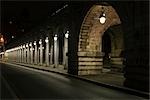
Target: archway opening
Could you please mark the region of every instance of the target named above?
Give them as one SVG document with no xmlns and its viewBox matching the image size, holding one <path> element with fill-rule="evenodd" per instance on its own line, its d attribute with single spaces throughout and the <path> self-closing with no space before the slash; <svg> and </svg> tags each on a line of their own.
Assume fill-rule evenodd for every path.
<svg viewBox="0 0 150 100">
<path fill-rule="evenodd" d="M 110 62 L 111 58 L 110 60 L 111 48 L 111 39 L 109 33 L 109 31 L 104 32 L 104 35 L 102 37 L 102 52 L 104 53 L 103 60 L 103 70 L 104 68 L 108 69 L 108 72 L 111 66 L 111 60 Z"/>
</svg>

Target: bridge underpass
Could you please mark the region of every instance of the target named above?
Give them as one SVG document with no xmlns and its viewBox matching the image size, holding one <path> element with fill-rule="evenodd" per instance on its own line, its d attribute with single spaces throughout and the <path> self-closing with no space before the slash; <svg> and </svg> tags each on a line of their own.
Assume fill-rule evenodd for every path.
<svg viewBox="0 0 150 100">
<path fill-rule="evenodd" d="M 103 81 L 108 82 L 107 80 L 103 80 L 102 77 L 108 79 L 111 85 L 115 83 L 124 87 L 125 80 L 127 84 L 128 75 L 125 77 L 124 73 L 128 71 L 123 69 L 125 68 L 127 62 L 123 62 L 128 58 L 125 58 L 125 51 L 124 41 L 128 41 L 126 38 L 129 33 L 122 30 L 123 16 L 118 16 L 118 9 L 114 9 L 111 5 L 103 3 L 105 4 L 93 4 L 86 10 L 84 15 L 81 20 L 79 25 L 78 22 L 71 22 L 75 19 L 69 14 L 65 16 L 69 16 L 70 20 L 66 21 L 68 17 L 56 17 L 51 20 L 56 21 L 56 25 L 53 21 L 48 22 L 44 27 L 50 27 L 47 31 L 41 31 L 45 28 L 35 33 L 30 32 L 36 36 L 32 35 L 28 37 L 30 38 L 20 43 L 19 42 L 17 46 L 10 49 L 8 49 L 4 52 L 0 53 L 1 57 L 4 61 L 15 62 L 21 64 L 33 65 L 37 65 L 43 67 L 50 67 L 52 68 L 66 70 L 68 74 L 73 74 L 94 79 L 94 78 L 99 81 Z M 70 11 L 74 11 L 74 7 L 69 9 L 64 7 L 65 9 Z M 35 34 L 40 34 L 40 37 Z M 140 79 L 135 78 L 136 81 Z M 60 16 L 64 16 L 61 13 Z M 71 23 L 76 23 L 72 25 Z M 33 39 L 31 36 L 34 36 Z M 101 23 L 101 19 L 103 19 L 102 21 Z M 76 28 L 78 25 L 78 29 Z M 60 15 L 55 15 L 58 16 Z"/>
<path fill-rule="evenodd" d="M 84 19 L 81 26 L 79 40 L 78 47 L 79 45 L 78 52 L 78 75 L 94 75 L 104 73 L 108 70 L 112 71 L 114 74 L 115 72 L 121 73 L 121 72 L 123 68 L 123 56 L 120 56 L 123 51 L 123 33 L 121 27 L 121 23 L 120 19 L 114 9 L 110 6 L 95 5 L 90 8 L 90 9 Z M 47 67 L 50 66 L 56 68 L 60 67 L 65 70 L 68 70 L 68 55 L 67 57 L 68 51 L 68 46 L 69 30 L 68 30 L 63 34 L 65 35 L 59 35 L 58 33 L 54 34 L 54 37 L 45 37 L 38 40 L 30 41 L 21 45 L 11 49 L 5 51 L 5 56 L 8 61 L 13 61 L 18 63 L 31 64 L 43 66 Z M 103 15 L 104 14 L 105 14 L 104 18 L 107 18 L 105 23 L 101 23 L 100 21 L 99 16 Z M 109 34 L 111 43 L 106 38 L 105 40 L 105 35 Z M 107 50 L 107 45 L 111 51 L 107 52 Z"/>
</svg>

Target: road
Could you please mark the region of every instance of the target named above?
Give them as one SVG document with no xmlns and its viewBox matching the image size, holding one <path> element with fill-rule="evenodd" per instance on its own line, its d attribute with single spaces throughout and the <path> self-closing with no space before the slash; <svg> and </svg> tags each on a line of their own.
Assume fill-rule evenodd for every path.
<svg viewBox="0 0 150 100">
<path fill-rule="evenodd" d="M 143 98 L 132 95 L 124 93 L 120 91 L 115 90 L 103 87 L 90 83 L 74 78 L 67 76 L 62 75 L 54 73 L 41 71 L 25 67 L 19 66 L 20 65 L 8 64 L 0 63 L 1 73 L 1 77 L 6 80 L 9 85 L 11 88 L 11 89 L 19 100 L 26 99 L 37 99 L 44 100 L 42 99 L 55 100 L 113 100 L 111 99 L 118 100 L 143 100 L 141 99 Z M 11 97 L 8 92 L 8 97 L 6 93 L 5 96 L 2 95 L 3 98 L 11 98 Z M 6 88 L 1 90 L 1 92 L 5 91 Z M 3 94 L 6 92 L 2 93 Z"/>
</svg>

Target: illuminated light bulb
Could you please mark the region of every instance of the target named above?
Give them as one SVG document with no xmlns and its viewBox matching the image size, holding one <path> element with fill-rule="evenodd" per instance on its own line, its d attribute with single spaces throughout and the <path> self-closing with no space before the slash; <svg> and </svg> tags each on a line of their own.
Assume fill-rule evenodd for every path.
<svg viewBox="0 0 150 100">
<path fill-rule="evenodd" d="M 106 16 L 104 12 L 101 17 L 99 19 L 100 23 L 103 24 L 106 22 Z"/>
<path fill-rule="evenodd" d="M 57 37 L 58 39 L 57 35 L 55 35 L 54 40 L 55 41 L 57 41 Z"/>
<path fill-rule="evenodd" d="M 45 42 L 48 43 L 49 39 L 48 41 L 48 37 L 46 37 Z"/>
<path fill-rule="evenodd" d="M 69 36 L 69 31 L 67 31 L 65 35 L 66 38 L 70 37 Z"/>
</svg>

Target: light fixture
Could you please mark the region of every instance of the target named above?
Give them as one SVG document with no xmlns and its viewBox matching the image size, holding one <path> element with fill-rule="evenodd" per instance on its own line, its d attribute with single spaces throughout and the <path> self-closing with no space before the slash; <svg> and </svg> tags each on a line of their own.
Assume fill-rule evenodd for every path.
<svg viewBox="0 0 150 100">
<path fill-rule="evenodd" d="M 104 8 L 102 6 L 102 11 L 99 17 L 99 20 L 101 24 L 104 24 L 106 21 L 106 14 L 104 12 Z"/>
<path fill-rule="evenodd" d="M 4 43 L 2 42 L 4 42 L 4 38 L 2 37 L 1 36 L 0 42 Z"/>
<path fill-rule="evenodd" d="M 55 35 L 54 40 L 55 41 L 57 41 L 57 37 L 58 39 L 57 35 Z"/>
<path fill-rule="evenodd" d="M 23 48 L 25 48 L 25 45 L 23 45 Z"/>
<path fill-rule="evenodd" d="M 32 44 L 32 43 L 30 43 L 29 45 L 31 48 Z"/>
<path fill-rule="evenodd" d="M 46 37 L 45 42 L 48 43 L 49 39 L 48 41 L 48 37 Z"/>
<path fill-rule="evenodd" d="M 69 36 L 69 32 L 68 30 L 65 34 L 65 37 L 68 38 Z"/>
<path fill-rule="evenodd" d="M 40 38 L 39 44 L 42 44 L 42 40 Z"/>
<path fill-rule="evenodd" d="M 26 44 L 26 47 L 28 47 L 28 44 Z"/>
<path fill-rule="evenodd" d="M 12 40 L 14 37 L 15 36 L 12 36 Z"/>
<path fill-rule="evenodd" d="M 36 41 L 35 40 L 33 44 L 36 45 Z"/>
<path fill-rule="evenodd" d="M 9 21 L 9 24 L 12 24 L 12 21 Z"/>
</svg>

